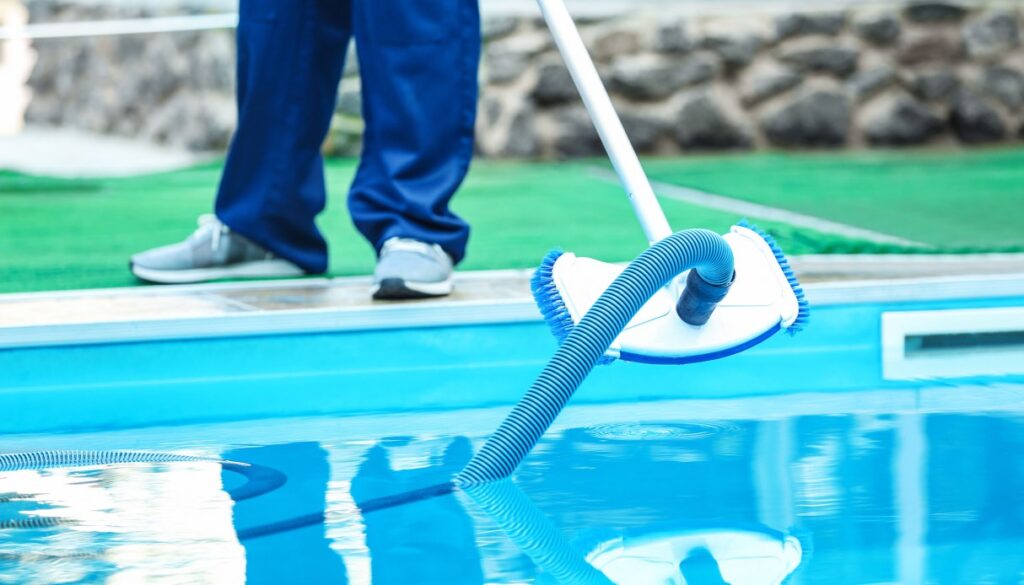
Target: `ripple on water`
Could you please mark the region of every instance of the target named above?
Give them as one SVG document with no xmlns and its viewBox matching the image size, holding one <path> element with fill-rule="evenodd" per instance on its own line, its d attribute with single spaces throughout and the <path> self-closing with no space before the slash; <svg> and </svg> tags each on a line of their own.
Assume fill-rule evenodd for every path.
<svg viewBox="0 0 1024 585">
<path fill-rule="evenodd" d="M 705 422 L 671 423 L 611 423 L 592 426 L 587 428 L 586 432 L 594 438 L 610 440 L 631 441 L 660 440 L 675 440 L 688 441 L 705 439 L 718 435 L 734 432 L 739 428 L 732 424 L 714 421 Z"/>
</svg>

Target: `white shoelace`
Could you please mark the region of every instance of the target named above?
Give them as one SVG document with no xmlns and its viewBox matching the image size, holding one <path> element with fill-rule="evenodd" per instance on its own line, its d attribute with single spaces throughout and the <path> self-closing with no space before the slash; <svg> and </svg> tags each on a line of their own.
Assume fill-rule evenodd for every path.
<svg viewBox="0 0 1024 585">
<path fill-rule="evenodd" d="M 382 254 L 387 252 L 400 251 L 440 257 L 446 257 L 446 254 L 440 246 L 436 244 L 430 244 L 413 239 L 396 237 L 388 239 L 384 244 L 382 250 Z"/>
<path fill-rule="evenodd" d="M 222 238 L 230 232 L 229 228 L 225 225 L 213 214 L 203 214 L 198 219 L 198 229 L 192 234 L 191 238 L 196 239 L 202 239 L 212 232 L 211 239 L 211 244 L 213 252 L 217 252 L 220 247 Z"/>
</svg>

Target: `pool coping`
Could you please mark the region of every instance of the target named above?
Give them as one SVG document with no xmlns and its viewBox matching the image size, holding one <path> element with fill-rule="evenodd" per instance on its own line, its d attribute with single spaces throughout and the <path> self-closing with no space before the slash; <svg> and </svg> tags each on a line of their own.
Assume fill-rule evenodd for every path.
<svg viewBox="0 0 1024 585">
<path fill-rule="evenodd" d="M 49 292 L 0 295 L 0 349 L 173 340 L 177 339 L 275 335 L 532 322 L 542 320 L 529 292 L 530 270 L 458 272 L 454 298 L 396 303 L 371 302 L 367 297 L 370 277 L 330 278 Z M 941 257 L 892 256 L 882 258 L 861 256 L 795 257 L 793 262 L 802 278 L 816 280 L 804 286 L 812 306 L 1024 296 L 1024 263 L 1020 254 Z M 911 278 L 888 278 L 899 273 Z M 966 274 L 935 275 L 962 271 Z"/>
</svg>

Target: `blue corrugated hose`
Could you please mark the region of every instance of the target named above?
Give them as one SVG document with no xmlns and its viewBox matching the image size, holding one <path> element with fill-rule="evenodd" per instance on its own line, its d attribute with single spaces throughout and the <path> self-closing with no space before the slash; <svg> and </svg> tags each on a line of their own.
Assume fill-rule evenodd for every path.
<svg viewBox="0 0 1024 585">
<path fill-rule="evenodd" d="M 557 351 L 527 393 L 466 467 L 453 481 L 457 486 L 463 487 L 508 477 L 536 444 L 598 361 L 632 318 L 655 293 L 684 271 L 693 268 L 706 283 L 718 286 L 728 285 L 733 280 L 734 264 L 731 248 L 721 236 L 708 230 L 685 230 L 658 242 L 646 250 L 621 273 L 569 333 Z"/>
</svg>

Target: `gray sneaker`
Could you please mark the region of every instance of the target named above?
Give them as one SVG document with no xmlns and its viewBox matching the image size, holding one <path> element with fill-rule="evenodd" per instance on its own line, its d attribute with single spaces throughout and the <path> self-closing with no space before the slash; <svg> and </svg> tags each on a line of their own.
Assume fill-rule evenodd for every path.
<svg viewBox="0 0 1024 585">
<path fill-rule="evenodd" d="M 374 298 L 380 300 L 397 300 L 444 296 L 452 293 L 452 260 L 440 246 L 406 238 L 391 238 L 385 242 L 380 254 L 375 272 L 372 293 Z"/>
<path fill-rule="evenodd" d="M 213 215 L 204 215 L 199 218 L 199 228 L 183 242 L 153 249 L 132 256 L 130 266 L 132 273 L 140 279 L 154 283 L 169 284 L 193 283 L 228 278 L 264 278 L 301 276 L 305 272 L 296 265 L 275 255 L 244 237 L 233 232 Z"/>
</svg>

